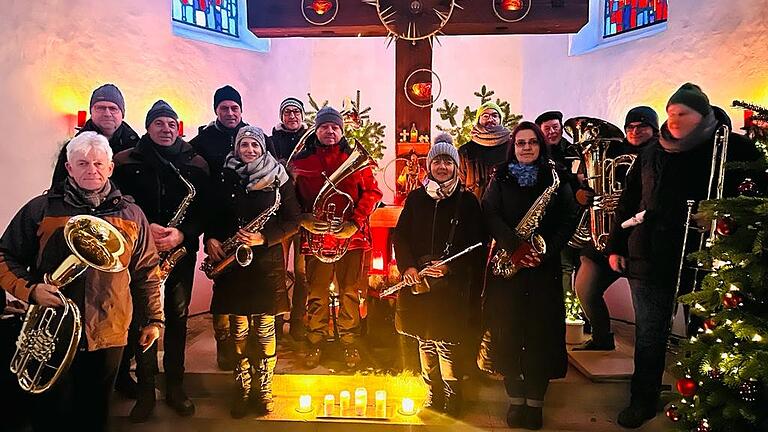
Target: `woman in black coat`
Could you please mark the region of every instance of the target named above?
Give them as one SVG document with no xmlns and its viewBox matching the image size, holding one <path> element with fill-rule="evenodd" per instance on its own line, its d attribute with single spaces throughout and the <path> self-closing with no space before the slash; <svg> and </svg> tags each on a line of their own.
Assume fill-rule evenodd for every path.
<svg viewBox="0 0 768 432">
<path fill-rule="evenodd" d="M 230 316 L 230 328 L 237 358 L 234 375 L 238 386 L 231 410 L 232 417 L 239 418 L 246 415 L 250 401 L 260 415 L 273 411 L 271 383 L 276 361 L 275 315 L 276 311 L 276 293 L 285 296 L 285 279 L 283 251 L 281 242 L 296 233 L 300 211 L 293 184 L 283 167 L 266 150 L 264 132 L 257 127 L 247 126 L 240 129 L 236 138 L 234 151 L 227 157 L 219 182 L 214 183 L 214 204 L 211 209 L 211 228 L 206 235 L 206 250 L 214 264 L 225 257 L 221 244 L 234 235 L 243 244 L 252 248 L 254 260 L 244 268 L 235 263 L 214 279 L 211 313 Z M 275 184 L 279 185 L 280 199 L 279 209 L 259 231 L 249 232 L 242 227 L 269 210 L 276 202 Z M 253 378 L 258 384 L 250 385 Z"/>
<path fill-rule="evenodd" d="M 418 271 L 431 262 L 444 259 L 484 240 L 479 203 L 474 195 L 462 187 L 458 175 L 458 153 L 449 134 L 440 134 L 427 157 L 429 176 L 426 185 L 411 192 L 408 196 L 394 232 L 394 246 L 399 268 L 409 286 L 399 290 L 395 320 L 397 332 L 418 339 L 422 376 L 430 389 L 424 407 L 457 416 L 461 408 L 461 393 L 458 381 L 462 374 L 457 371 L 456 353 L 469 322 L 469 298 L 470 278 L 482 264 L 482 254 L 479 248 L 446 264 L 427 270 L 429 292 L 422 292 L 425 285 L 419 285 Z"/>
<path fill-rule="evenodd" d="M 542 407 L 549 380 L 564 377 L 567 370 L 567 358 L 565 344 L 565 311 L 561 280 L 560 251 L 573 233 L 577 222 L 577 206 L 569 182 L 562 180 L 549 201 L 543 218 L 535 231 L 546 241 L 546 253 L 540 254 L 532 249 L 528 239 L 518 238 L 515 228 L 532 205 L 553 182 L 553 168 L 548 156 L 543 132 L 532 122 L 522 122 L 513 132 L 506 163 L 498 167 L 495 175 L 484 195 L 482 202 L 485 224 L 496 244 L 494 253 L 502 248 L 512 254 L 513 261 L 521 269 L 510 278 L 497 277 L 489 267 L 484 302 L 483 319 L 491 338 L 491 355 L 495 370 L 503 375 L 507 394 L 511 398 L 507 418 L 508 426 L 538 429 L 542 426 Z M 558 176 L 563 179 L 566 173 L 559 172 Z"/>
</svg>

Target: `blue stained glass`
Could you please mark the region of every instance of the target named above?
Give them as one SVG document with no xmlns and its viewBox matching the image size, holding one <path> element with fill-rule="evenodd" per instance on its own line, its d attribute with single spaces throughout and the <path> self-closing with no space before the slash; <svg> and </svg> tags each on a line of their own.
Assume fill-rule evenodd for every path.
<svg viewBox="0 0 768 432">
<path fill-rule="evenodd" d="M 220 34 L 237 38 L 239 37 L 237 20 L 238 14 L 238 0 L 172 0 L 172 17 L 173 21 L 194 27 L 211 31 Z"/>
</svg>

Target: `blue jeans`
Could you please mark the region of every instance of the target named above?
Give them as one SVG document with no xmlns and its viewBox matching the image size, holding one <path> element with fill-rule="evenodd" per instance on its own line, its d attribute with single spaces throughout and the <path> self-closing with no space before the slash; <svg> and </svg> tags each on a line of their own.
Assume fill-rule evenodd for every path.
<svg viewBox="0 0 768 432">
<path fill-rule="evenodd" d="M 633 404 L 650 405 L 655 406 L 659 396 L 665 364 L 666 347 L 670 331 L 672 313 L 674 306 L 674 281 L 670 280 L 665 282 L 654 280 L 629 279 L 636 321 L 635 336 L 634 371 L 631 382 L 631 400 Z"/>
</svg>

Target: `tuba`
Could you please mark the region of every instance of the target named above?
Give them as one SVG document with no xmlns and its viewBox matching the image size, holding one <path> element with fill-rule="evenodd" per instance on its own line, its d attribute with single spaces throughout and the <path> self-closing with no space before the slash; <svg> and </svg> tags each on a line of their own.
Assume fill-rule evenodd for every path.
<svg viewBox="0 0 768 432">
<path fill-rule="evenodd" d="M 82 323 L 79 309 L 75 303 L 56 291 L 65 306 L 58 308 L 30 305 L 24 320 L 21 332 L 16 343 L 16 351 L 11 360 L 10 369 L 17 377 L 20 387 L 29 393 L 38 394 L 47 391 L 69 367 L 75 355 L 81 337 Z M 106 272 L 119 272 L 125 268 L 118 258 L 125 252 L 126 242 L 122 234 L 108 222 L 98 217 L 87 215 L 80 215 L 69 218 L 64 228 L 64 238 L 72 254 L 65 259 L 52 274 L 46 274 L 43 279 L 45 283 L 61 288 L 71 282 L 80 275 L 89 267 Z"/>
<path fill-rule="evenodd" d="M 345 161 L 328 177 L 324 171 L 322 174 L 326 180 L 315 200 L 313 206 L 313 214 L 315 218 L 329 223 L 329 232 L 321 234 L 306 233 L 309 252 L 324 263 L 332 263 L 338 261 L 346 252 L 351 239 L 339 239 L 333 235 L 344 222 L 348 220 L 354 208 L 354 201 L 350 195 L 338 189 L 337 185 L 351 175 L 366 168 L 379 167 L 362 145 L 357 141 L 353 139 L 353 151 Z"/>
<path fill-rule="evenodd" d="M 568 244 L 573 247 L 581 248 L 591 243 L 598 251 L 604 251 L 609 236 L 614 213 L 620 196 L 624 189 L 626 177 L 636 157 L 635 155 L 622 155 L 615 158 L 608 158 L 607 154 L 612 144 L 621 142 L 625 136 L 617 126 L 603 120 L 589 117 L 576 117 L 567 120 L 564 125 L 564 130 L 574 139 L 574 144 L 579 147 L 584 167 L 585 180 L 595 194 L 592 205 L 582 213 L 579 225 Z"/>
</svg>

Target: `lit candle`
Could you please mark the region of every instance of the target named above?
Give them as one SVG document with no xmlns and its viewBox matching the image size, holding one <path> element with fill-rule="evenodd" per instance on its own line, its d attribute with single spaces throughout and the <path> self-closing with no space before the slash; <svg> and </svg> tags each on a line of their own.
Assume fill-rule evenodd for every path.
<svg viewBox="0 0 768 432">
<path fill-rule="evenodd" d="M 345 415 L 348 411 L 350 407 L 350 401 L 351 397 L 349 391 L 343 390 L 345 391 L 341 391 L 340 396 L 340 415 Z"/>
<path fill-rule="evenodd" d="M 375 391 L 375 413 L 376 417 L 386 417 L 387 412 L 386 409 L 386 400 L 387 398 L 386 391 L 382 390 Z"/>
<path fill-rule="evenodd" d="M 360 416 L 366 416 L 367 398 L 367 390 L 364 388 L 357 388 L 355 391 L 355 415 Z"/>
<path fill-rule="evenodd" d="M 327 394 L 324 398 L 323 410 L 325 416 L 332 416 L 334 413 L 335 397 L 331 394 Z"/>
<path fill-rule="evenodd" d="M 410 415 L 414 413 L 414 403 L 413 399 L 409 398 L 403 398 L 402 401 L 401 409 L 401 413 L 406 415 Z"/>
<path fill-rule="evenodd" d="M 312 402 L 311 395 L 301 395 L 299 399 L 299 406 L 298 411 L 303 412 L 307 412 L 311 411 L 312 407 Z"/>
</svg>

